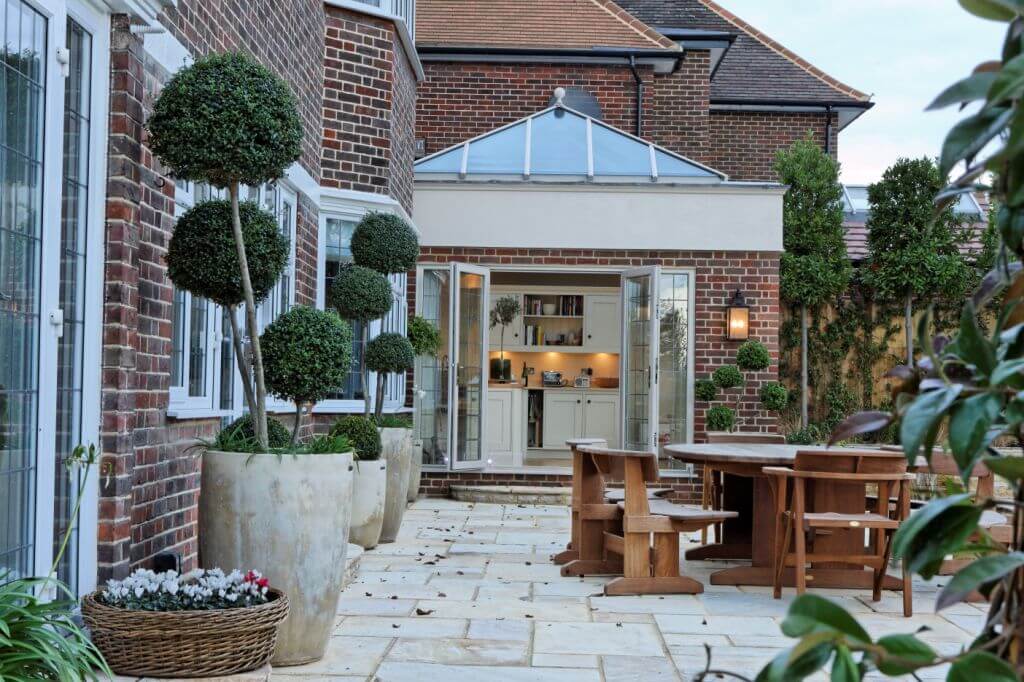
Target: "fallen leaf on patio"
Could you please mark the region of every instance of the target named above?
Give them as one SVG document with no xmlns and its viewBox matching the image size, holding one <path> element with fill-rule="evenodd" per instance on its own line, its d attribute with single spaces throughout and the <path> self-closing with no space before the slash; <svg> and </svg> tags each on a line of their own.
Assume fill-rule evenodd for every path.
<svg viewBox="0 0 1024 682">
<path fill-rule="evenodd" d="M 433 613 L 434 611 L 433 609 L 429 609 L 417 608 L 415 611 L 416 615 L 421 616 L 425 616 Z"/>
</svg>

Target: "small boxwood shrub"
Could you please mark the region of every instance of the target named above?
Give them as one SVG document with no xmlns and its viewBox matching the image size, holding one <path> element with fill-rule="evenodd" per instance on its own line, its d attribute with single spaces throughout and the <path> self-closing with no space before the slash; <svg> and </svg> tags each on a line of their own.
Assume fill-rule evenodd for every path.
<svg viewBox="0 0 1024 682">
<path fill-rule="evenodd" d="M 330 293 L 331 303 L 343 319 L 367 322 L 380 318 L 390 311 L 393 298 L 391 284 L 385 276 L 378 272 L 369 268 L 357 265 L 350 265 L 341 271 L 332 286 Z"/>
<path fill-rule="evenodd" d="M 381 333 L 367 344 L 365 352 L 365 361 L 368 368 L 372 371 L 379 373 L 399 373 L 412 370 L 414 361 L 414 353 L 412 345 L 406 337 L 397 333 Z"/>
<path fill-rule="evenodd" d="M 240 53 L 226 53 L 207 56 L 180 70 L 164 85 L 148 120 L 149 144 L 153 152 L 176 178 L 209 182 L 218 187 L 227 187 L 233 182 L 254 186 L 281 177 L 288 166 L 300 157 L 303 132 L 296 99 L 286 82 L 248 56 Z"/>
<path fill-rule="evenodd" d="M 393 274 L 407 272 L 415 267 L 419 251 L 418 237 L 412 227 L 398 215 L 380 212 L 371 212 L 362 218 L 353 232 L 351 240 L 351 248 L 354 260 L 358 264 L 384 274 Z"/>
<path fill-rule="evenodd" d="M 297 306 L 287 311 L 266 328 L 260 339 L 263 350 L 266 385 L 275 395 L 298 404 L 315 403 L 325 398 L 342 384 L 350 368 L 352 357 L 352 334 L 350 326 L 331 311 L 322 311 L 306 306 Z"/>
<path fill-rule="evenodd" d="M 713 401 L 717 395 L 717 387 L 713 381 L 709 379 L 702 379 L 695 382 L 695 395 L 698 400 L 705 401 Z"/>
<path fill-rule="evenodd" d="M 221 430 L 214 442 L 213 449 L 232 451 L 236 450 L 240 444 L 248 446 L 242 448 L 247 451 L 256 443 L 256 436 L 251 414 L 246 413 Z M 275 419 L 267 418 L 269 447 L 274 448 L 283 448 L 289 445 L 291 435 L 286 427 Z"/>
<path fill-rule="evenodd" d="M 759 393 L 760 404 L 766 409 L 772 411 L 781 411 L 787 406 L 789 395 L 788 391 L 782 384 L 775 382 L 770 382 L 761 386 Z"/>
<path fill-rule="evenodd" d="M 409 319 L 407 327 L 407 335 L 416 356 L 436 356 L 440 346 L 440 332 L 436 326 L 421 316 L 415 316 Z"/>
<path fill-rule="evenodd" d="M 724 365 L 713 371 L 712 379 L 715 385 L 724 390 L 742 385 L 743 381 L 743 376 L 736 366 L 732 365 Z"/>
<path fill-rule="evenodd" d="M 769 352 L 765 345 L 756 340 L 750 339 L 742 344 L 737 350 L 736 359 L 739 369 L 746 371 L 761 371 L 767 369 L 770 365 L 771 360 Z"/>
<path fill-rule="evenodd" d="M 731 431 L 735 422 L 735 415 L 732 409 L 723 405 L 717 405 L 708 409 L 705 416 L 705 426 L 707 431 Z"/>
<path fill-rule="evenodd" d="M 165 256 L 169 278 L 179 288 L 223 306 L 235 306 L 245 301 L 232 224 L 230 200 L 213 200 L 197 204 L 178 219 Z M 239 207 L 245 249 L 254 298 L 257 303 L 264 301 L 286 268 L 290 246 L 287 239 L 280 233 L 275 218 L 253 202 L 242 202 Z"/>
<path fill-rule="evenodd" d="M 336 421 L 331 430 L 331 435 L 346 437 L 356 453 L 358 460 L 376 460 L 380 458 L 382 447 L 380 435 L 377 426 L 367 417 L 356 415 L 348 415 Z"/>
</svg>

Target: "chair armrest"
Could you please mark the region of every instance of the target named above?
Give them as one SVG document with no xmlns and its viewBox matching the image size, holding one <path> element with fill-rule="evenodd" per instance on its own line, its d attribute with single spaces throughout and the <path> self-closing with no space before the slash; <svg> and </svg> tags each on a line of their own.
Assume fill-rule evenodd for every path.
<svg viewBox="0 0 1024 682">
<path fill-rule="evenodd" d="M 763 467 L 762 472 L 769 475 L 784 476 L 794 478 L 820 480 L 835 480 L 849 482 L 857 482 L 868 483 L 887 482 L 910 481 L 915 480 L 916 476 L 912 473 L 896 473 L 892 474 L 876 473 L 855 473 L 808 471 L 800 471 L 777 467 Z"/>
<path fill-rule="evenodd" d="M 797 474 L 792 468 L 772 466 L 762 467 L 762 473 L 771 476 L 780 476 L 791 477 Z"/>
</svg>

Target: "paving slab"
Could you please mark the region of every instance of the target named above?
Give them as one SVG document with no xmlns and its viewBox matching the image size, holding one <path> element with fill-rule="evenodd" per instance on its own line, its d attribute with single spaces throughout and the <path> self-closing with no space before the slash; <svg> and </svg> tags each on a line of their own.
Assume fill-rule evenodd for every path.
<svg viewBox="0 0 1024 682">
<path fill-rule="evenodd" d="M 439 618 L 403 617 L 352 616 L 344 619 L 335 631 L 340 635 L 394 638 L 405 637 L 440 638 L 461 637 L 466 631 L 469 621 L 462 619 L 445 619 Z"/>
<path fill-rule="evenodd" d="M 661 639 L 657 629 L 653 624 L 611 623 L 562 623 L 542 622 L 537 624 L 534 637 L 534 653 L 541 653 L 646 656 L 664 656 Z"/>
<path fill-rule="evenodd" d="M 403 639 L 397 641 L 386 656 L 388 661 L 418 661 L 428 663 L 499 666 L 510 665 L 526 665 L 528 653 L 528 642 L 520 641 L 451 638 Z"/>
<path fill-rule="evenodd" d="M 612 656 L 603 656 L 602 660 L 605 682 L 678 682 L 680 678 L 672 662 L 667 658 Z"/>
<path fill-rule="evenodd" d="M 601 682 L 600 673 L 595 669 L 579 669 L 497 666 L 461 666 L 385 661 L 376 672 L 375 682 L 425 682 L 429 680 L 442 680 L 446 682 L 548 682 Z"/>
<path fill-rule="evenodd" d="M 357 675 L 370 675 L 376 670 L 390 645 L 390 641 L 376 637 L 334 636 L 330 641 L 325 656 L 319 661 L 305 665 L 274 669 L 273 674 L 274 678 L 287 679 L 294 676 Z"/>
</svg>

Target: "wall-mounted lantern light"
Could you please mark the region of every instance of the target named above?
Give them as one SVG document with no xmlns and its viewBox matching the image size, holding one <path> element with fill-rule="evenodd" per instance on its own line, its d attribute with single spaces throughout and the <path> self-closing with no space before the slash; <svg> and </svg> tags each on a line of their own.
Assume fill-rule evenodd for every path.
<svg viewBox="0 0 1024 682">
<path fill-rule="evenodd" d="M 727 320 L 726 339 L 733 341 L 738 341 L 747 340 L 749 336 L 749 315 L 750 309 L 746 302 L 743 293 L 737 289 L 727 308 Z"/>
</svg>

